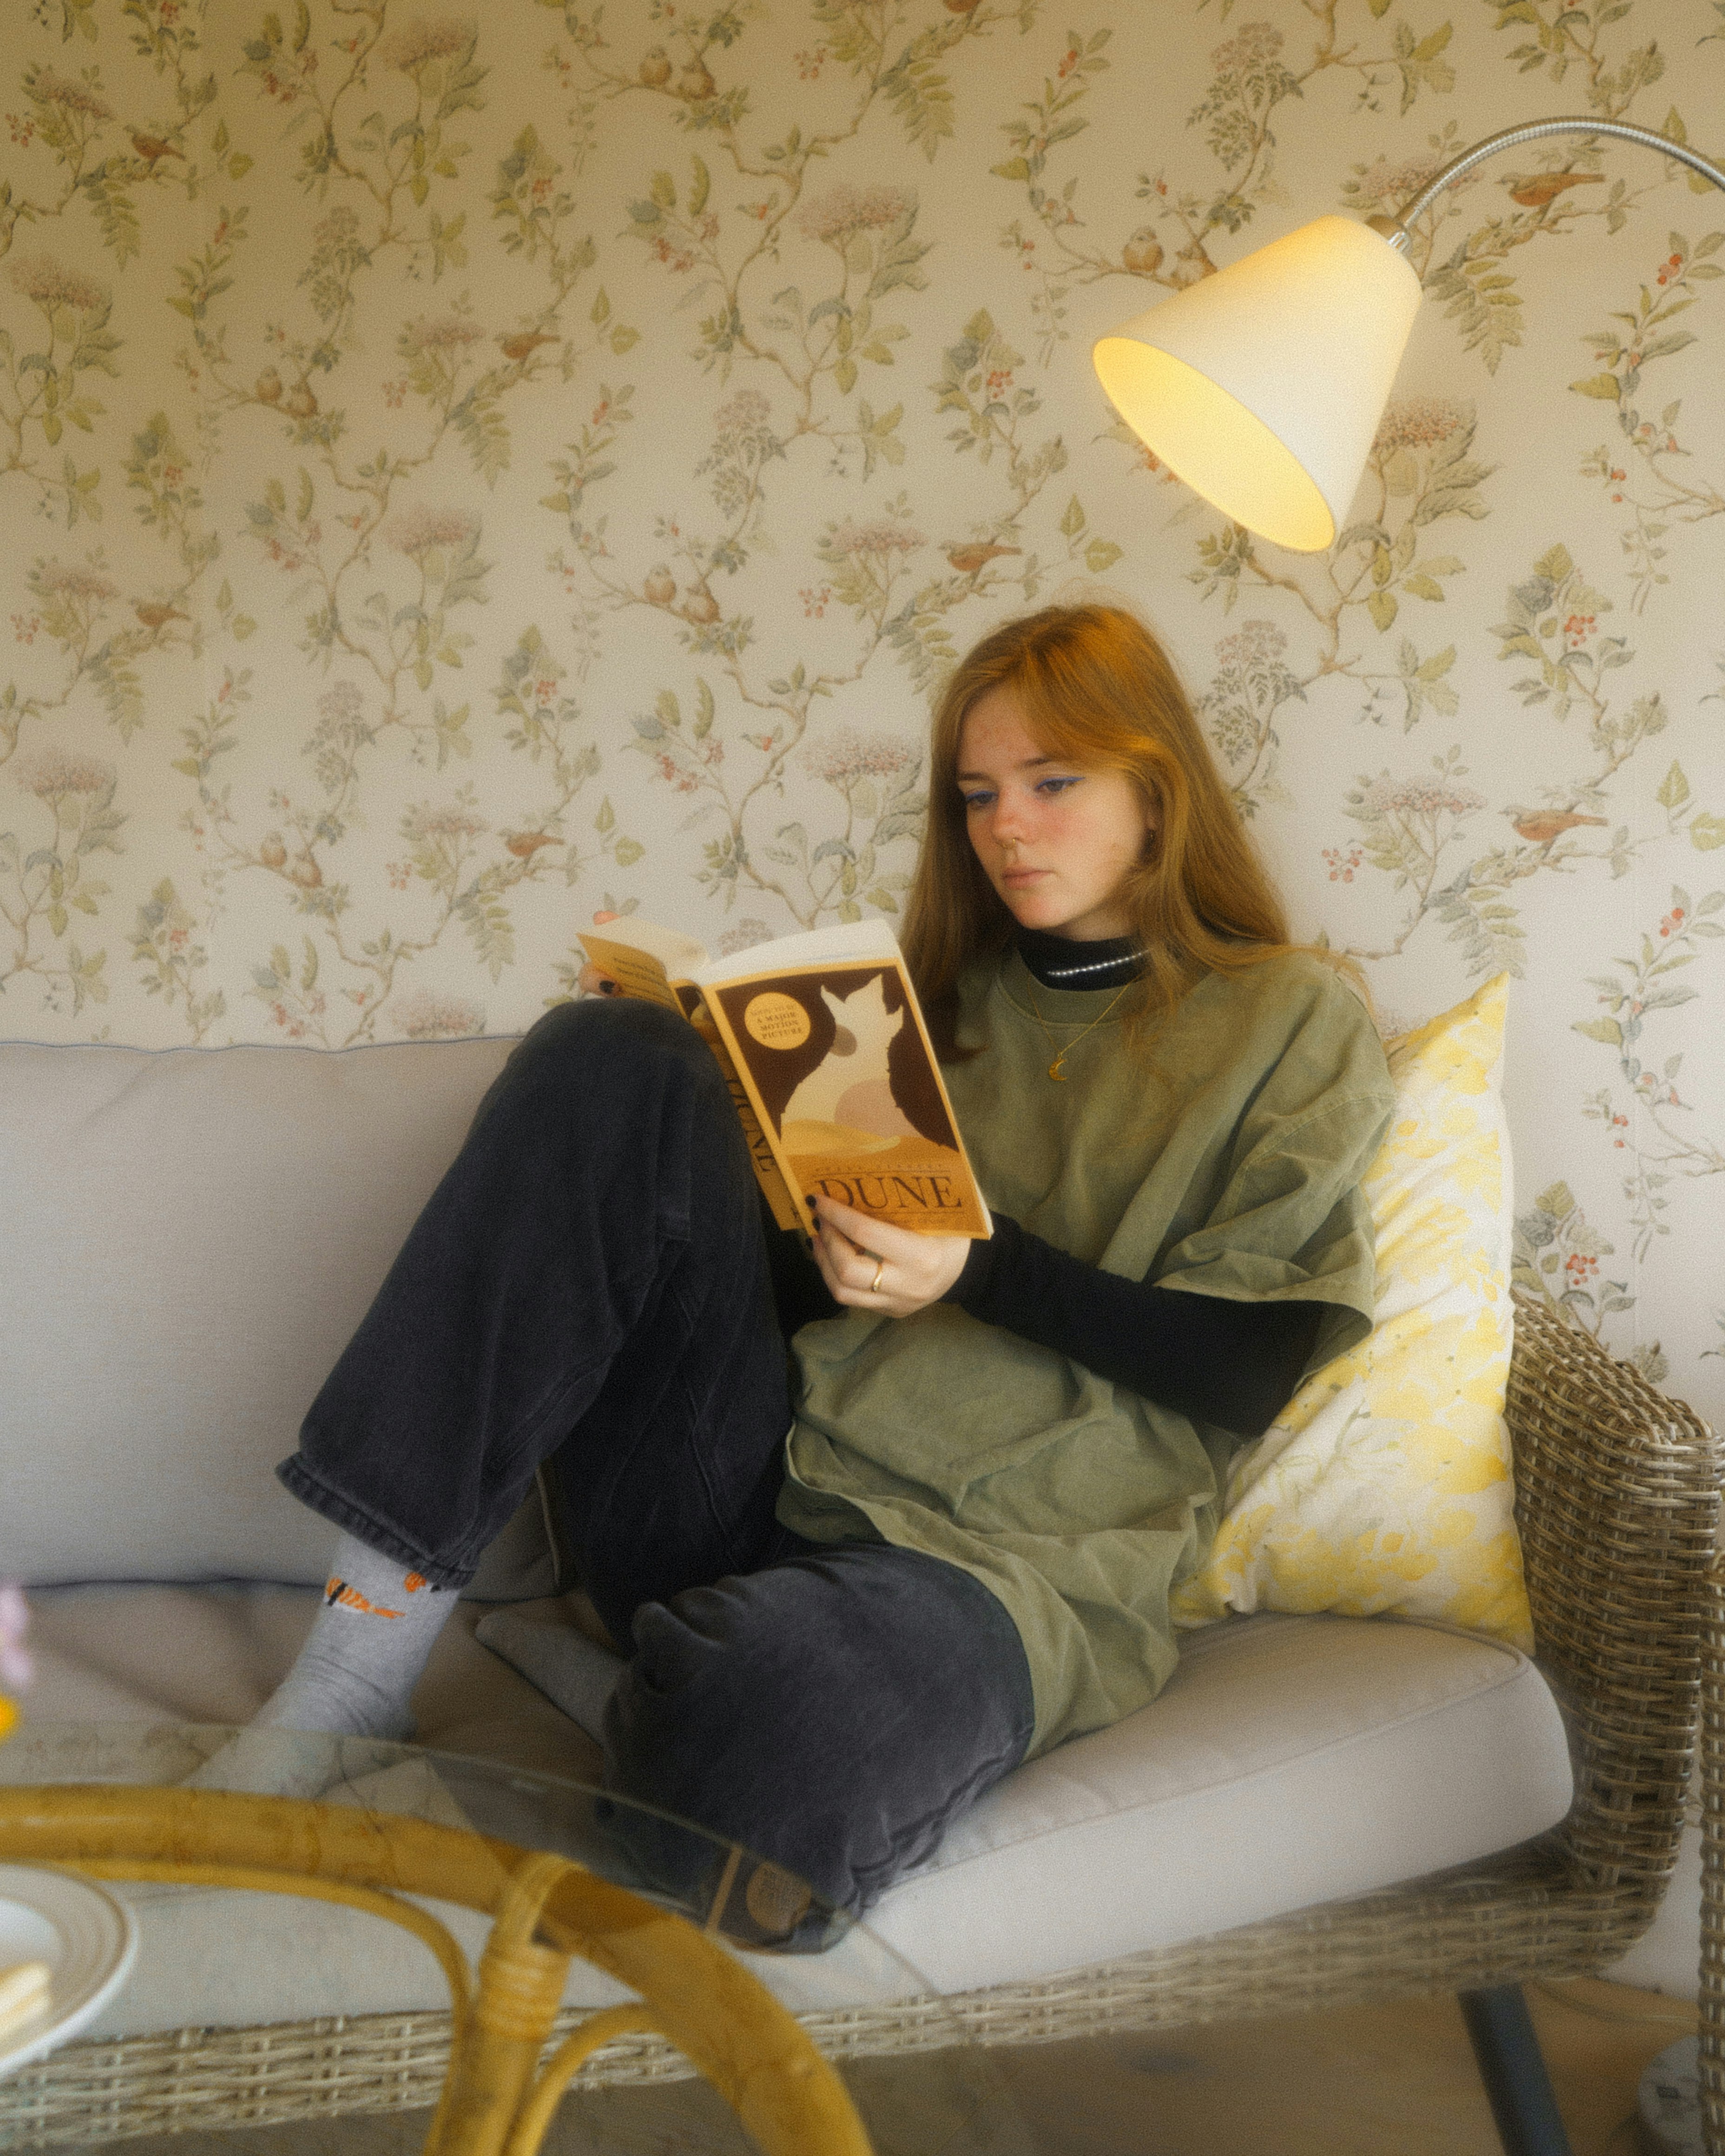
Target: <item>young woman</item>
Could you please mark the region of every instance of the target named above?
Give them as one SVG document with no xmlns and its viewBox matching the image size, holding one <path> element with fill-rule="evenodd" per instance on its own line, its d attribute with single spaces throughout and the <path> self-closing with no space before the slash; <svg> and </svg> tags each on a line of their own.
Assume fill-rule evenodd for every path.
<svg viewBox="0 0 1725 2156">
<path fill-rule="evenodd" d="M 911 1235 L 822 1199 L 812 1262 L 764 1219 L 733 1112 L 707 1048 L 680 1019 L 597 995 L 551 1012 L 516 1048 L 280 1471 L 287 1486 L 343 1530 L 325 1611 L 263 1722 L 382 1736 L 407 1731 L 407 1697 L 447 1611 L 543 1465 L 557 1494 L 575 1573 L 628 1661 L 603 1720 L 609 1783 L 776 1858 L 834 1902 L 859 1909 L 935 1846 L 948 1821 L 1023 1758 L 1153 1699 L 1176 1661 L 1168 1593 L 1205 1555 L 1230 1450 L 1267 1425 L 1303 1376 L 1369 1331 L 1374 1267 L 1360 1178 L 1384 1134 L 1392 1093 L 1366 1009 L 1329 963 L 1290 945 L 1281 908 L 1235 814 L 1166 654 L 1133 615 L 1086 605 L 1045 609 L 985 638 L 954 673 L 933 726 L 928 828 L 905 942 L 996 1233 L 987 1243 Z"/>
</svg>

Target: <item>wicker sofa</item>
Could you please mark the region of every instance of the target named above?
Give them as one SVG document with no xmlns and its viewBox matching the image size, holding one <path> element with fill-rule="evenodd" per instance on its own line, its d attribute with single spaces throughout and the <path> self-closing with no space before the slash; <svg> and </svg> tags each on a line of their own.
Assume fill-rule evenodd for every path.
<svg viewBox="0 0 1725 2156">
<path fill-rule="evenodd" d="M 982 2043 L 1024 2043 L 1307 2009 L 1399 1992 L 1461 1991 L 1486 2056 L 1505 1992 L 1526 1975 L 1594 1972 L 1622 1954 L 1650 1924 L 1674 1862 L 1697 1732 L 1702 1639 L 1722 1466 L 1712 1434 L 1543 1305 L 1522 1297 L 1509 1402 L 1524 1547 L 1539 1640 L 1537 1663 L 1445 1628 L 1374 1620 L 1260 1616 L 1196 1634 L 1175 1681 L 1151 1708 L 1010 1776 L 875 1913 L 874 1923 L 947 1997 L 814 2015 L 818 2041 L 850 2056 L 924 2049 L 950 2041 L 951 2014 Z M 229 1723 L 246 1719 L 287 1666 L 316 1605 L 326 1533 L 268 1475 L 511 1043 L 470 1040 L 321 1054 L 286 1049 L 163 1051 L 1 1045 L 0 1306 L 10 1313 L 0 1386 L 0 1568 L 31 1584 L 43 1666 L 35 1722 Z M 0 2146 L 80 2147 L 141 2133 L 431 2102 L 449 2026 L 418 1974 L 388 1969 L 370 1993 L 336 1981 L 333 1938 L 288 1929 L 249 1994 L 225 1971 L 159 1972 L 92 2034 L 0 2086 Z M 531 1502 L 495 1548 L 415 1700 L 426 1743 L 581 1777 L 598 1763 L 583 1734 L 472 1639 L 485 1600 L 516 1599 L 554 1612 L 562 1583 Z M 657 2038 L 622 2036 L 587 2069 L 596 2078 L 641 2079 L 686 2070 Z"/>
</svg>

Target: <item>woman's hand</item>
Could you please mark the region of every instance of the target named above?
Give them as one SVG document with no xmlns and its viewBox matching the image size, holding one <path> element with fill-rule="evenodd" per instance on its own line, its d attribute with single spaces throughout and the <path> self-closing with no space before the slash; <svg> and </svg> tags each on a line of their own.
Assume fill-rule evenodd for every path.
<svg viewBox="0 0 1725 2156">
<path fill-rule="evenodd" d="M 822 1195 L 815 1199 L 814 1257 L 829 1291 L 841 1305 L 902 1318 L 937 1301 L 959 1276 L 971 1248 L 969 1237 L 926 1235 L 905 1230 Z"/>
</svg>

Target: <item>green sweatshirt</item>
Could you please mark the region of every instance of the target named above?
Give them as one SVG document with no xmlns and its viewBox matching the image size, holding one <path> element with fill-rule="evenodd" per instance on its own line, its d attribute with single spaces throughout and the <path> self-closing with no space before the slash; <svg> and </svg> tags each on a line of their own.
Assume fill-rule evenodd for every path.
<svg viewBox="0 0 1725 2156">
<path fill-rule="evenodd" d="M 973 964 L 961 984 L 959 1040 L 983 1052 L 944 1072 L 960 1126 L 987 1202 L 1045 1240 L 1106 1271 L 1235 1300 L 1301 1299 L 1326 1306 L 1310 1369 L 1358 1344 L 1373 1322 L 1374 1272 L 1370 1216 L 1358 1185 L 1387 1129 L 1394 1093 L 1369 1014 L 1331 968 L 1300 953 L 1276 957 L 1233 978 L 1209 973 L 1132 1041 L 1117 1014 L 1078 1037 L 1109 993 L 1043 988 L 1015 953 Z M 802 1382 L 778 1513 L 787 1526 L 815 1542 L 882 1538 L 965 1568 L 1002 1600 L 1022 1635 L 1035 1693 L 1032 1756 L 1070 1737 L 1110 1723 L 1154 1698 L 1177 1661 L 1169 1591 L 1202 1563 L 1215 1530 L 1233 1434 L 1192 1421 L 1045 1348 L 939 1302 L 900 1321 L 861 1312 L 803 1327 L 793 1342 Z M 1056 1046 L 1070 1042 L 1062 1082 L 1048 1077 Z"/>
</svg>

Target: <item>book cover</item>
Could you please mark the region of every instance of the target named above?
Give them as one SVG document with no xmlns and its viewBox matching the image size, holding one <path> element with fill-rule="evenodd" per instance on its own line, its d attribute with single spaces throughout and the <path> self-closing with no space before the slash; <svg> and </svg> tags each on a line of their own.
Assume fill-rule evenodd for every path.
<svg viewBox="0 0 1725 2156">
<path fill-rule="evenodd" d="M 696 975 L 795 1199 L 816 1192 L 910 1230 L 987 1239 L 992 1233 L 907 972 L 891 933 L 881 922 L 869 922 L 779 940 L 700 968 Z"/>
</svg>

